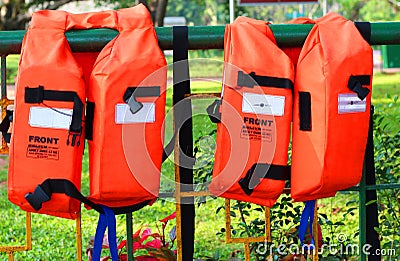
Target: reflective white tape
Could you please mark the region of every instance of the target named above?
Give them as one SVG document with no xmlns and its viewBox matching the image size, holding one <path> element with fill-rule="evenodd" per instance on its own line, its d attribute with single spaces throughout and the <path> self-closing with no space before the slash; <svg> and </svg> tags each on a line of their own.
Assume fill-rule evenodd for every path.
<svg viewBox="0 0 400 261">
<path fill-rule="evenodd" d="M 32 107 L 31 106 L 29 117 L 29 125 L 33 127 L 47 128 L 60 129 L 64 129 L 68 130 L 70 126 L 72 119 L 73 109 L 56 108 Z"/>
<path fill-rule="evenodd" d="M 338 99 L 338 113 L 341 114 L 350 113 L 365 112 L 367 104 L 366 103 L 366 99 L 362 100 L 358 97 L 356 93 L 345 93 L 343 94 L 339 94 Z"/>
<path fill-rule="evenodd" d="M 269 95 L 261 94 L 247 93 L 243 93 L 242 112 L 258 114 L 270 115 L 277 116 L 283 116 L 284 114 L 285 100 L 285 96 Z"/>
<path fill-rule="evenodd" d="M 155 121 L 155 103 L 143 103 L 142 102 L 143 106 L 139 111 L 134 114 L 130 111 L 130 109 L 128 105 L 124 103 L 121 103 L 116 105 L 115 114 L 115 122 L 116 124 L 137 123 L 150 123 Z"/>
</svg>

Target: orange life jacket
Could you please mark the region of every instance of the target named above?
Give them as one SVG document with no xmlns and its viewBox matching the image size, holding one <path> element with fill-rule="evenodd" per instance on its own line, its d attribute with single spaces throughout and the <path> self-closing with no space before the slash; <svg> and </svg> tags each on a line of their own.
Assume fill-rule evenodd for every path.
<svg viewBox="0 0 400 261">
<path fill-rule="evenodd" d="M 292 116 L 292 92 L 294 75 L 293 64 L 287 55 L 278 48 L 273 33 L 267 23 L 244 17 L 240 17 L 231 24 L 227 26 L 225 31 L 224 60 L 224 72 L 221 108 L 213 108 L 221 113 L 221 121 L 217 127 L 217 144 L 212 182 L 209 187 L 210 191 L 215 195 L 227 198 L 251 202 L 267 206 L 272 206 L 283 190 L 285 184 L 284 180 L 288 178 L 290 169 L 287 165 L 288 155 L 288 146 L 290 138 L 290 128 Z"/>
<path fill-rule="evenodd" d="M 90 194 L 89 199 L 97 203 L 111 207 L 120 207 L 138 204 L 147 200 L 153 200 L 158 196 L 163 150 L 163 123 L 165 115 L 165 109 L 167 73 L 166 61 L 163 54 L 158 45 L 157 37 L 149 13 L 143 5 L 118 11 L 111 27 L 119 30 L 119 35 L 105 46 L 97 58 L 91 75 L 88 92 L 88 119 L 93 122 L 93 131 L 89 138 Z"/>
<path fill-rule="evenodd" d="M 365 150 L 367 141 L 371 95 L 371 84 L 373 69 L 372 50 L 370 46 L 364 39 L 353 23 L 334 13 L 330 13 L 325 17 L 315 20 L 315 24 L 307 38 L 301 51 L 297 64 L 294 91 L 293 129 L 292 146 L 291 193 L 294 200 L 299 201 L 304 201 L 333 196 L 338 190 L 345 189 L 357 184 L 361 177 Z"/>
<path fill-rule="evenodd" d="M 88 102 L 86 120 L 86 135 L 89 140 L 90 186 L 90 201 L 81 200 L 93 207 L 92 201 L 110 207 L 126 207 L 149 202 L 157 197 L 158 192 L 162 153 L 162 124 L 165 112 L 166 61 L 157 43 L 157 38 L 148 12 L 144 6 L 140 5 L 132 8 L 95 13 L 71 14 L 61 11 L 40 11 L 35 13 L 23 43 L 17 86 L 14 129 L 11 147 L 9 183 L 9 199 L 25 210 L 75 219 L 79 207 L 79 201 L 58 193 L 67 193 L 74 197 L 79 193 L 83 147 L 82 129 L 83 103 L 87 92 Z M 111 28 L 119 31 L 118 36 L 110 42 L 98 53 L 72 54 L 64 33 L 69 29 Z M 75 113 L 76 96 L 78 97 L 81 110 Z M 69 101 L 70 92 L 77 92 L 73 100 Z M 65 181 L 72 186 L 65 192 Z M 80 119 L 79 129 L 72 129 Z M 66 126 L 72 115 L 71 127 Z M 69 190 L 74 190 L 73 196 Z"/>
<path fill-rule="evenodd" d="M 82 69 L 75 61 L 65 36 L 66 26 L 66 14 L 62 12 L 52 12 L 42 11 L 34 14 L 29 28 L 23 40 L 17 80 L 13 129 L 10 150 L 10 158 L 8 178 L 8 196 L 10 201 L 18 205 L 24 210 L 31 212 L 35 211 L 25 197 L 47 178 L 58 179 L 65 179 L 71 181 L 76 188 L 80 189 L 82 158 L 84 145 L 83 126 L 85 91 L 86 87 L 82 77 Z M 40 212 L 52 215 L 69 218 L 75 218 L 80 208 L 80 202 L 65 195 L 55 194 L 51 201 L 42 204 Z"/>
</svg>

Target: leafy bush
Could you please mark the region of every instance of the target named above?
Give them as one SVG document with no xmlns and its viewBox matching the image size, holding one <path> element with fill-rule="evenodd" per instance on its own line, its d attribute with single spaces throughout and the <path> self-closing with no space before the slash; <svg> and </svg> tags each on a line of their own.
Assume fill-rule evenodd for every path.
<svg viewBox="0 0 400 261">
<path fill-rule="evenodd" d="M 389 110 L 397 103 L 398 97 L 394 95 L 393 102 L 389 104 L 387 108 L 377 108 L 374 120 L 375 124 L 374 128 L 375 156 L 375 164 L 377 181 L 381 184 L 389 184 L 400 183 L 400 129 L 396 132 L 388 131 L 392 124 L 398 124 L 398 122 L 389 122 L 385 121 L 385 116 L 388 110 Z M 380 227 L 377 230 L 380 236 L 381 242 L 381 249 L 391 249 L 400 250 L 400 244 L 400 189 L 388 190 L 382 190 L 378 192 L 378 198 L 379 220 Z M 394 258 L 400 258 L 400 251 L 397 254 Z"/>
</svg>

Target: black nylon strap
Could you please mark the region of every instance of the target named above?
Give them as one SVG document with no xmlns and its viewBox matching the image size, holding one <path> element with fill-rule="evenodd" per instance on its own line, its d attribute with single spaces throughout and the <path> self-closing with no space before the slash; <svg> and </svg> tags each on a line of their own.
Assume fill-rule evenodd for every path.
<svg viewBox="0 0 400 261">
<path fill-rule="evenodd" d="M 370 22 L 356 22 L 354 23 L 356 27 L 366 42 L 367 41 L 370 45 L 371 35 L 371 26 Z"/>
<path fill-rule="evenodd" d="M 10 125 L 13 120 L 13 111 L 11 110 L 6 110 L 6 115 L 0 124 L 0 132 L 2 133 L 3 139 L 6 141 L 4 142 L 10 143 L 11 135 L 11 133 L 8 133 L 8 131 L 10 127 Z"/>
<path fill-rule="evenodd" d="M 156 97 L 160 96 L 160 86 L 141 86 L 139 87 L 128 87 L 123 97 L 124 101 L 125 101 L 131 97 L 133 95 L 136 97 Z"/>
<path fill-rule="evenodd" d="M 37 211 L 41 209 L 43 203 L 50 200 L 53 193 L 60 193 L 65 194 L 71 197 L 80 201 L 94 209 L 100 213 L 103 213 L 103 209 L 98 205 L 89 200 L 83 196 L 71 181 L 64 179 L 46 179 L 42 184 L 38 185 L 33 193 L 29 192 L 25 197 L 32 207 Z"/>
<path fill-rule="evenodd" d="M 254 71 L 249 74 L 247 74 L 242 71 L 238 71 L 238 76 L 237 85 L 240 87 L 245 87 L 252 88 L 257 85 L 260 86 L 268 87 L 283 88 L 293 89 L 293 83 L 290 79 L 284 78 L 272 77 L 268 76 L 256 75 Z"/>
<path fill-rule="evenodd" d="M 179 161 L 180 179 L 182 184 L 181 191 L 193 191 L 193 169 L 183 166 L 181 160 L 182 158 L 193 157 L 193 145 L 192 122 L 192 111 L 190 99 L 185 99 L 185 95 L 190 93 L 190 80 L 189 75 L 188 52 L 189 47 L 188 34 L 188 28 L 185 26 L 173 26 L 173 33 L 173 91 L 174 119 L 175 128 L 178 132 L 180 151 Z M 181 198 L 181 227 L 182 249 L 182 260 L 193 260 L 194 246 L 195 214 L 194 197 Z"/>
<path fill-rule="evenodd" d="M 28 87 L 25 87 L 25 103 L 41 103 L 46 100 L 51 101 L 74 102 L 73 110 L 72 119 L 70 126 L 70 131 L 72 132 L 81 133 L 82 129 L 83 102 L 80 99 L 76 92 L 70 91 L 45 90 L 44 91 L 44 87 L 39 85 L 40 86 L 32 88 Z"/>
<path fill-rule="evenodd" d="M 6 143 L 10 143 L 11 141 L 11 133 L 6 133 L 4 134 L 2 133 L 4 140 Z"/>
<path fill-rule="evenodd" d="M 25 88 L 25 102 L 28 103 L 41 103 L 45 100 L 52 101 L 56 101 L 73 102 L 77 92 L 69 91 L 45 90 L 43 86 L 39 86 L 34 88 L 26 87 Z"/>
<path fill-rule="evenodd" d="M 348 83 L 348 88 L 353 91 L 356 92 L 358 97 L 362 100 L 366 99 L 365 98 L 369 93 L 370 92 L 368 88 L 362 86 L 365 85 L 370 85 L 371 78 L 370 75 L 358 75 L 356 76 L 350 76 Z"/>
<path fill-rule="evenodd" d="M 133 205 L 122 207 L 113 207 L 111 208 L 116 215 L 123 214 L 131 213 L 141 209 L 142 208 L 148 205 L 149 205 L 157 199 L 158 198 L 155 198 L 151 200 L 146 200 L 142 202 Z"/>
<path fill-rule="evenodd" d="M 95 103 L 90 101 L 87 101 L 86 106 L 85 125 L 85 138 L 88 140 L 93 140 L 93 125 L 94 117 Z"/>
<path fill-rule="evenodd" d="M 247 195 L 251 195 L 255 188 L 259 183 L 259 179 L 267 178 L 277 180 L 289 180 L 291 171 L 290 170 L 290 166 L 285 166 L 272 164 L 260 163 L 255 163 L 248 171 L 245 177 L 239 180 L 239 184 L 243 190 Z"/>
<path fill-rule="evenodd" d="M 72 132 L 81 133 L 82 131 L 82 118 L 84 110 L 83 102 L 80 99 L 76 94 L 73 100 L 74 102 L 72 117 L 70 128 L 71 133 Z"/>
<path fill-rule="evenodd" d="M 300 130 L 305 131 L 311 131 L 311 94 L 308 92 L 299 92 L 299 112 L 300 126 Z"/>
<path fill-rule="evenodd" d="M 137 101 L 136 98 L 139 97 L 156 97 L 160 96 L 160 86 L 143 86 L 139 87 L 128 87 L 126 91 L 123 96 L 123 100 L 129 105 L 130 109 L 130 110 L 133 114 L 137 112 L 143 107 L 142 103 Z"/>
<path fill-rule="evenodd" d="M 51 200 L 52 194 L 55 193 L 59 193 L 64 194 L 72 198 L 76 199 L 90 207 L 100 213 L 103 213 L 103 210 L 101 206 L 91 201 L 81 194 L 79 191 L 71 181 L 64 179 L 46 179 L 42 184 L 38 185 L 33 193 L 29 193 L 25 195 L 26 199 L 33 208 L 38 212 L 41 208 L 43 203 Z M 133 205 L 122 207 L 117 207 L 111 208 L 115 214 L 121 214 L 130 213 L 136 211 L 153 202 L 156 198 L 152 200 L 147 200 Z"/>
</svg>

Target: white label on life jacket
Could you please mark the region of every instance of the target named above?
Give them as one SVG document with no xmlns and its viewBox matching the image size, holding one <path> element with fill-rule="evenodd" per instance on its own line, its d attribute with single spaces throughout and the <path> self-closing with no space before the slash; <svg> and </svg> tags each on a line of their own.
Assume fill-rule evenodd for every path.
<svg viewBox="0 0 400 261">
<path fill-rule="evenodd" d="M 124 103 L 116 104 L 115 119 L 116 124 L 137 123 L 150 123 L 155 121 L 155 103 L 142 103 L 143 107 L 137 112 L 134 115 L 130 110 L 130 109 L 128 105 Z"/>
<path fill-rule="evenodd" d="M 243 93 L 242 112 L 260 114 L 278 116 L 283 116 L 284 114 L 285 100 L 285 96 L 269 95 L 261 94 L 247 93 Z"/>
<path fill-rule="evenodd" d="M 68 130 L 70 126 L 72 119 L 73 109 L 57 108 L 31 107 L 30 107 L 29 121 L 29 125 L 33 127 L 47 128 L 60 129 L 64 129 Z"/>
<path fill-rule="evenodd" d="M 339 94 L 338 99 L 338 113 L 341 114 L 350 113 L 365 112 L 366 110 L 366 99 L 362 100 L 358 97 L 356 93 L 342 93 L 344 94 Z"/>
</svg>

